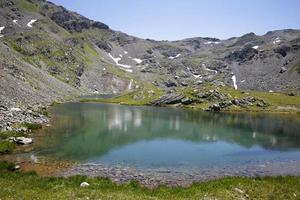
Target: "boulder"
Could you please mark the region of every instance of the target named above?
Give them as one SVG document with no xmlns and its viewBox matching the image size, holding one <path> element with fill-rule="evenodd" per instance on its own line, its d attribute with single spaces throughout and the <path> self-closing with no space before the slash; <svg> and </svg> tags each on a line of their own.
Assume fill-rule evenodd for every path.
<svg viewBox="0 0 300 200">
<path fill-rule="evenodd" d="M 199 85 L 203 84 L 203 81 L 199 80 L 195 82 L 195 85 Z"/>
<path fill-rule="evenodd" d="M 18 137 L 11 137 L 7 140 L 14 142 L 18 144 L 27 145 L 32 143 L 33 141 L 33 139 L 32 138 Z"/>
<path fill-rule="evenodd" d="M 258 50 L 252 48 L 247 46 L 241 49 L 234 51 L 224 58 L 227 60 L 233 62 L 231 61 L 242 62 L 240 63 L 245 62 L 251 60 L 257 53 L 258 55 Z"/>
<path fill-rule="evenodd" d="M 292 48 L 288 46 L 281 46 L 275 49 L 274 50 L 275 53 L 279 54 L 283 57 L 286 57 L 288 52 L 292 50 Z"/>
<path fill-rule="evenodd" d="M 181 85 L 185 87 L 186 86 L 188 86 L 188 83 L 187 83 L 183 81 L 182 83 L 181 81 Z"/>
<path fill-rule="evenodd" d="M 261 107 L 268 107 L 269 105 L 269 104 L 265 102 L 266 101 L 260 99 L 259 101 L 258 99 L 258 103 L 257 101 L 256 106 Z"/>
<path fill-rule="evenodd" d="M 14 112 L 18 112 L 23 111 L 19 108 L 11 108 L 10 111 Z"/>
<path fill-rule="evenodd" d="M 193 100 L 189 98 L 185 97 L 187 98 L 183 98 L 181 101 L 182 104 L 187 105 L 194 103 L 193 102 Z"/>
<path fill-rule="evenodd" d="M 281 73 L 283 73 L 287 71 L 288 70 L 284 67 L 281 67 L 280 72 Z"/>
<path fill-rule="evenodd" d="M 112 51 L 112 47 L 111 46 L 108 42 L 101 40 L 96 43 L 96 44 L 98 48 L 102 49 L 108 53 Z"/>
<path fill-rule="evenodd" d="M 210 90 L 206 92 L 201 92 L 197 94 L 197 97 L 200 98 L 205 98 L 209 100 L 223 100 L 229 97 L 227 94 L 224 94 L 220 92 L 217 90 Z"/>
<path fill-rule="evenodd" d="M 88 187 L 90 184 L 86 182 L 82 182 L 80 185 L 80 187 Z"/>
<path fill-rule="evenodd" d="M 222 101 L 224 102 L 220 102 L 219 105 L 221 108 L 225 108 L 231 106 L 232 104 L 232 102 L 230 101 Z"/>
<path fill-rule="evenodd" d="M 19 165 L 15 165 L 14 170 L 19 170 L 21 167 Z"/>
<path fill-rule="evenodd" d="M 8 107 L 4 106 L 5 105 L 0 105 L 0 111 L 8 111 Z"/>
<path fill-rule="evenodd" d="M 233 105 L 237 105 L 237 107 L 240 103 L 238 99 L 234 99 L 231 101 Z"/>
<path fill-rule="evenodd" d="M 210 111 L 217 112 L 221 111 L 221 108 L 219 104 L 212 104 L 214 105 L 210 105 L 206 110 L 206 111 Z"/>
<path fill-rule="evenodd" d="M 205 98 L 209 96 L 209 94 L 207 93 L 201 92 L 197 94 L 197 97 L 200 98 Z"/>
<path fill-rule="evenodd" d="M 160 105 L 173 104 L 181 103 L 181 100 L 185 98 L 184 97 L 182 94 L 178 93 L 169 93 L 171 94 L 167 94 L 162 96 L 158 99 L 153 102 L 152 104 L 156 105 Z"/>
<path fill-rule="evenodd" d="M 165 85 L 168 87 L 177 87 L 177 83 L 174 81 L 170 79 L 166 82 L 165 81 Z"/>
</svg>

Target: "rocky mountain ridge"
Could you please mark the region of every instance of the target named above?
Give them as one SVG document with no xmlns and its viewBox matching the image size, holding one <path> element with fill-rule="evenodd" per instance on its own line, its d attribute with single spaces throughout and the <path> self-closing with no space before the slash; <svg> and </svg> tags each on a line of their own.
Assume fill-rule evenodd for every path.
<svg viewBox="0 0 300 200">
<path fill-rule="evenodd" d="M 300 83 L 300 30 L 284 30 L 272 31 L 260 36 L 250 33 L 243 36 L 222 40 L 215 38 L 193 38 L 175 41 L 158 41 L 130 36 L 124 33 L 111 30 L 108 25 L 88 19 L 76 13 L 47 1 L 39 0 L 2 0 L 0 4 L 0 77 L 0 102 L 7 107 L 13 107 L 31 104 L 49 104 L 54 101 L 60 101 L 83 95 L 108 93 L 117 94 L 127 91 L 138 91 L 142 93 L 146 91 L 147 95 L 155 97 L 156 90 L 160 90 L 166 93 L 187 88 L 200 89 L 208 85 L 214 85 L 218 87 L 229 87 L 239 90 L 256 90 L 268 92 L 274 92 L 299 93 Z"/>
</svg>

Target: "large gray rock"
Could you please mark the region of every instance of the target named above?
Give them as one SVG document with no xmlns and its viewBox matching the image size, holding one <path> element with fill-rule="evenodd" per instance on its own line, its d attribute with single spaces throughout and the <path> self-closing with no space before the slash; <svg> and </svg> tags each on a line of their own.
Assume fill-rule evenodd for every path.
<svg viewBox="0 0 300 200">
<path fill-rule="evenodd" d="M 80 187 L 88 187 L 90 184 L 86 182 L 82 182 L 80 185 Z"/>
<path fill-rule="evenodd" d="M 185 99 L 184 97 L 181 101 L 182 104 L 184 105 L 188 105 L 193 103 L 194 101 L 191 99 L 187 97 Z"/>
<path fill-rule="evenodd" d="M 10 137 L 8 140 L 12 142 L 14 142 L 18 144 L 27 145 L 32 143 L 33 141 L 33 139 L 32 138 L 18 137 Z"/>
<path fill-rule="evenodd" d="M 221 108 L 219 104 L 213 104 L 209 106 L 206 110 L 207 111 L 220 112 L 221 110 Z"/>
<path fill-rule="evenodd" d="M 176 81 L 175 81 L 171 79 L 169 79 L 166 83 L 165 81 L 165 85 L 168 87 L 177 87 L 177 85 Z"/>
<path fill-rule="evenodd" d="M 287 71 L 288 70 L 284 67 L 281 67 L 280 73 L 283 73 Z"/>
<path fill-rule="evenodd" d="M 176 93 L 170 93 L 172 94 L 167 94 L 162 96 L 151 104 L 157 105 L 161 105 L 174 104 L 181 103 L 181 100 L 185 98 L 184 97 L 182 94 Z"/>
</svg>

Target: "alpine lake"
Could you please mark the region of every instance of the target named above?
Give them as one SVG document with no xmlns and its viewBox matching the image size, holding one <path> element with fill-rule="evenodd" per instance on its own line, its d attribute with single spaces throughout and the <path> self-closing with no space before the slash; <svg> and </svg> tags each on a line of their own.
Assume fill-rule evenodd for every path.
<svg viewBox="0 0 300 200">
<path fill-rule="evenodd" d="M 162 183 L 172 185 L 187 185 L 194 182 L 220 178 L 226 176 L 261 176 L 300 175 L 300 121 L 297 115 L 246 113 L 213 113 L 171 108 L 144 106 L 128 106 L 115 104 L 71 102 L 51 107 L 51 126 L 42 128 L 35 133 L 33 150 L 14 156 L 23 157 L 36 161 L 40 158 L 45 158 L 63 161 L 71 161 L 77 164 L 59 171 L 58 175 L 67 176 L 76 175 L 99 176 L 108 177 L 117 182 L 122 183 L 133 179 L 145 184 L 153 185 Z"/>
</svg>

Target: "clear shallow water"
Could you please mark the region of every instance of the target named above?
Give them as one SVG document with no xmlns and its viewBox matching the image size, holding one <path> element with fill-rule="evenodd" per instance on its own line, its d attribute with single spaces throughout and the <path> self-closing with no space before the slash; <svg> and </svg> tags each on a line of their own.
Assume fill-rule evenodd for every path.
<svg viewBox="0 0 300 200">
<path fill-rule="evenodd" d="M 36 152 L 36 156 L 47 156 L 58 159 L 65 159 L 78 161 L 83 164 L 90 163 L 109 166 L 120 165 L 133 167 L 139 169 L 169 169 L 189 171 L 190 170 L 201 171 L 213 168 L 242 168 L 247 166 L 300 161 L 300 123 L 296 116 L 236 114 L 210 113 L 178 109 L 150 107 L 134 107 L 109 104 L 87 103 L 66 103 L 52 109 L 52 126 L 41 130 L 40 149 Z"/>
</svg>

